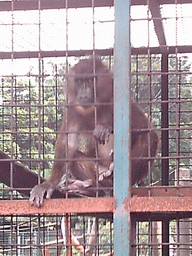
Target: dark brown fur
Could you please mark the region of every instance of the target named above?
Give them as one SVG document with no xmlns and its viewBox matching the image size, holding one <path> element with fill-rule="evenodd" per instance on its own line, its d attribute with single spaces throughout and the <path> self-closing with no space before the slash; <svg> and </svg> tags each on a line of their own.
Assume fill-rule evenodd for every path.
<svg viewBox="0 0 192 256">
<path fill-rule="evenodd" d="M 111 73 L 105 65 L 98 59 L 95 60 L 95 75 L 93 69 L 93 59 L 82 60 L 69 71 L 68 90 L 69 105 L 67 108 L 67 114 L 63 121 L 57 140 L 55 148 L 55 159 L 51 174 L 48 180 L 33 188 L 31 192 L 30 202 L 32 205 L 34 200 L 38 207 L 42 205 L 44 195 L 47 191 L 47 197 L 49 198 L 56 187 L 59 183 L 63 175 L 66 171 L 66 158 L 68 161 L 68 167 L 75 178 L 79 180 L 84 181 L 91 179 L 93 187 L 96 183 L 96 179 L 97 167 L 100 174 L 105 173 L 110 169 L 112 169 L 111 165 L 112 161 L 110 153 L 113 148 L 113 136 L 111 133 L 113 129 L 113 78 Z M 158 141 L 157 134 L 153 131 L 148 131 L 149 122 L 142 110 L 138 106 L 138 104 L 131 102 L 131 127 L 132 131 L 131 156 L 140 158 L 132 160 L 132 184 L 138 182 L 147 174 L 148 168 L 148 160 L 141 157 L 148 157 L 148 141 L 150 141 L 150 156 L 153 157 L 156 155 Z M 91 99 L 91 103 L 80 103 L 77 97 L 75 82 L 77 78 L 85 78 L 94 77 L 96 85 L 96 98 Z M 109 179 L 104 176 L 99 183 L 101 186 L 112 186 L 112 174 Z M 98 157 L 105 159 L 99 161 L 98 167 L 95 161 L 88 159 L 96 157 L 95 148 L 95 136 L 98 143 Z M 134 129 L 146 129 L 142 131 L 134 131 Z"/>
</svg>

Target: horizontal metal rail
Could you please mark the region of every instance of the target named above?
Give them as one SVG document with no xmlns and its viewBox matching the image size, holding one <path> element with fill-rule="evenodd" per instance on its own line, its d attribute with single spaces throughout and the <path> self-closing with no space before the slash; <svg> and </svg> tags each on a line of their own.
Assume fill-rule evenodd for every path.
<svg viewBox="0 0 192 256">
<path fill-rule="evenodd" d="M 105 214 L 102 216 L 108 216 L 108 214 L 115 212 L 117 205 L 116 201 L 112 196 L 107 198 L 83 198 L 61 199 L 55 199 L 45 200 L 43 206 L 39 208 L 30 205 L 28 200 L 0 200 L 0 215 L 14 215 L 43 214 L 65 214 L 69 213 L 82 214 L 94 214 L 98 213 Z M 156 220 L 160 220 L 164 216 L 168 216 L 166 217 L 172 219 L 177 216 L 184 217 L 188 216 L 192 216 L 192 198 L 191 193 L 187 195 L 191 189 L 187 188 L 181 188 L 183 193 L 184 194 L 180 193 L 178 197 L 175 188 L 169 188 L 170 191 L 172 189 L 172 193 L 168 193 L 167 197 L 164 190 L 164 197 L 162 191 L 161 194 L 163 196 L 134 196 L 125 204 L 132 216 L 138 216 L 138 218 L 146 219 L 148 218 Z"/>
<path fill-rule="evenodd" d="M 84 56 L 90 56 L 93 52 L 93 50 L 73 50 L 65 51 L 67 50 L 58 51 L 60 50 L 57 50 L 53 51 L 20 51 L 0 52 L 0 59 L 13 59 L 34 58 L 38 58 L 40 55 L 40 58 L 53 57 L 65 57 L 66 55 L 70 57 L 73 56 L 79 57 Z M 181 45 L 177 46 L 169 46 L 149 47 L 131 48 L 131 54 L 134 55 L 146 55 L 150 53 L 151 54 L 161 54 L 165 52 L 167 52 L 170 54 L 175 54 L 175 52 L 180 53 L 191 53 L 192 51 L 192 46 L 190 45 Z M 95 53 L 96 55 L 105 56 L 109 56 L 113 55 L 114 49 L 112 48 L 108 48 L 110 49 L 95 49 Z M 159 73 L 161 72 L 157 72 L 157 74 Z M 143 71 L 142 74 L 144 74 Z"/>
<path fill-rule="evenodd" d="M 14 4 L 14 10 L 16 11 L 29 10 L 38 10 L 38 6 L 39 2 L 38 0 L 32 0 L 28 1 L 15 1 Z M 49 0 L 42 0 L 40 2 L 41 4 L 40 8 L 41 10 L 52 9 L 59 9 L 66 8 L 66 4 L 65 1 L 61 0 L 53 0 L 55 1 Z M 68 3 L 68 8 L 85 8 L 92 7 L 92 0 L 80 0 L 82 1 L 76 0 L 70 0 Z M 104 0 L 106 1 L 100 0 L 95 0 L 94 2 L 94 6 L 97 7 L 103 7 L 114 6 L 114 0 Z M 1 1 L 0 4 L 0 11 L 10 11 L 12 10 L 11 1 Z M 130 5 L 147 5 L 148 1 L 146 0 L 132 0 Z M 157 2 L 159 5 L 164 4 L 175 4 L 175 0 L 161 0 Z M 192 1 L 190 0 L 177 0 L 177 4 L 191 3 Z"/>
</svg>

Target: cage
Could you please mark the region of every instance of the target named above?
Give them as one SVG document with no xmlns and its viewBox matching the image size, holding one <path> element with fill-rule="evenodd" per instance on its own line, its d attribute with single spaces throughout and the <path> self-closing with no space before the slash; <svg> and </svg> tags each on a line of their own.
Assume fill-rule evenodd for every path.
<svg viewBox="0 0 192 256">
<path fill-rule="evenodd" d="M 0 29 L 1 33 L 0 44 L 0 159 L 0 255 L 109 255 L 158 256 L 192 255 L 191 242 L 191 147 L 192 138 L 191 119 L 192 98 L 191 45 L 191 0 L 145 0 L 126 2 L 124 9 L 123 1 L 78 0 L 59 0 L 55 1 L 39 0 L 12 1 L 0 1 Z M 92 81 L 93 102 L 83 102 L 85 110 L 94 105 L 93 113 L 78 124 L 76 115 L 70 127 L 70 108 L 78 109 L 79 103 L 73 101 L 70 94 L 71 79 L 76 83 L 74 69 L 79 61 L 91 58 L 93 67 L 88 73 Z M 64 178 L 52 194 L 52 199 L 44 201 L 42 207 L 30 206 L 28 199 L 32 188 L 48 179 L 55 162 L 64 168 Z M 113 147 L 109 146 L 106 154 L 100 153 L 100 146 L 93 138 L 93 129 L 110 115 L 111 121 L 114 113 L 114 132 L 108 138 L 114 137 L 114 160 L 115 170 L 113 176 Z M 128 93 L 147 119 L 147 126 L 142 128 L 142 121 L 134 117 L 130 100 L 125 106 L 130 106 L 130 123 L 136 122 L 138 126 L 124 129 L 124 100 L 123 95 Z M 114 79 L 114 92 L 114 99 L 99 101 L 106 94 L 102 88 L 102 96 L 98 96 L 97 85 L 99 79 Z M 124 172 L 120 173 L 122 167 L 130 172 L 134 172 L 129 165 L 134 165 L 134 160 L 144 162 L 147 167 L 145 175 L 139 173 L 145 167 L 141 165 L 134 182 L 132 177 L 122 177 Z M 125 218 L 121 216 L 121 225 L 126 229 L 120 229 L 116 208 L 117 204 L 120 200 L 119 193 L 124 199 L 123 205 L 126 209 Z M 82 178 L 84 165 L 96 169 L 93 180 Z M 119 60 L 128 64 L 118 73 L 128 77 L 129 81 L 120 87 L 117 73 L 121 67 Z M 158 135 L 159 143 L 157 154 L 151 153 L 152 137 L 153 132 Z M 62 155 L 62 159 L 55 159 L 55 148 L 59 137 L 67 141 L 66 146 L 59 147 L 57 154 Z M 98 57 L 109 71 L 104 74 L 97 73 L 97 61 Z M 124 35 L 130 37 L 122 45 L 118 45 L 118 41 L 123 39 Z M 133 146 L 138 143 L 138 154 L 133 155 Z M 146 139 L 144 155 L 142 146 L 144 135 Z M 65 129 L 61 130 L 64 119 L 66 123 Z M 123 54 L 121 48 L 125 49 L 129 56 Z M 118 187 L 123 181 L 127 186 Z M 84 80 L 85 72 L 78 80 Z M 117 137 L 121 137 L 121 143 L 117 143 Z M 123 148 L 130 151 L 127 156 Z M 81 170 L 80 174 L 76 174 L 77 169 Z M 121 136 L 124 132 L 130 136 Z M 103 186 L 102 180 L 108 184 Z M 113 180 L 117 185 L 113 187 Z"/>
</svg>

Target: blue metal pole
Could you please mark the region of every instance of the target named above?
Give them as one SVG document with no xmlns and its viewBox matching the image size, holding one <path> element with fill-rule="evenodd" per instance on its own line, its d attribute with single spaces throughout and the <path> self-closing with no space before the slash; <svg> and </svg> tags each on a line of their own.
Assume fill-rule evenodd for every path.
<svg viewBox="0 0 192 256">
<path fill-rule="evenodd" d="M 129 20 L 130 4 L 129 0 L 115 0 L 115 40 L 114 63 L 114 134 L 115 132 L 114 141 L 114 164 L 115 168 L 114 175 L 114 194 L 116 202 L 116 208 L 114 214 L 114 250 L 115 256 L 125 256 L 130 255 L 129 235 L 130 231 L 130 217 L 128 209 L 129 190 L 130 154 L 129 156 L 130 140 L 130 130 L 129 128 L 130 124 L 129 119 L 130 85 L 129 87 L 130 79 L 130 30 L 129 32 L 130 27 Z"/>
</svg>

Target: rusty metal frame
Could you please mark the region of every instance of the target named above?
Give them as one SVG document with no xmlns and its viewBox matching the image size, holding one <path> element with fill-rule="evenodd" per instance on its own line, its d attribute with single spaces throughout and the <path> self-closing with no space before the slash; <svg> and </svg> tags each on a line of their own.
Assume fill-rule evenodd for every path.
<svg viewBox="0 0 192 256">
<path fill-rule="evenodd" d="M 0 52 L 0 59 L 9 59 L 13 58 L 13 59 L 34 58 L 38 58 L 39 55 L 41 57 L 39 58 L 54 57 L 66 57 L 66 52 L 65 50 L 61 51 L 22 51 L 16 52 L 18 51 L 10 52 Z M 192 51 L 192 46 L 190 45 L 183 46 L 179 45 L 181 46 L 172 46 L 166 47 L 168 46 L 153 47 L 149 47 L 131 48 L 131 54 L 134 55 L 160 54 L 164 54 L 168 52 L 168 54 L 174 54 L 177 49 L 177 53 L 191 53 Z M 71 50 L 67 51 L 67 56 L 69 57 L 74 56 L 78 57 L 83 56 L 89 56 L 92 54 L 92 50 Z M 114 52 L 114 51 L 113 47 L 109 49 L 95 49 L 95 54 L 101 56 L 112 56 Z"/>
<path fill-rule="evenodd" d="M 15 1 L 14 4 L 14 10 L 18 11 L 27 10 L 38 10 L 38 0 L 23 0 L 19 1 Z M 41 0 L 41 10 L 46 9 L 53 9 L 66 8 L 66 6 L 65 1 L 61 0 L 53 0 L 55 1 L 49 0 Z M 81 0 L 83 1 L 75 0 L 70 0 L 68 4 L 68 8 L 81 8 L 92 7 L 92 0 Z M 114 5 L 114 0 L 104 0 L 106 1 L 100 0 L 95 0 L 94 3 L 95 7 L 115 6 Z M 12 10 L 10 1 L 1 1 L 0 4 L 0 11 L 10 11 Z M 130 5 L 146 5 L 148 4 L 148 0 L 132 0 Z M 161 0 L 157 1 L 159 5 L 166 4 L 175 4 L 175 0 Z M 177 4 L 192 3 L 192 0 L 177 0 Z"/>
<path fill-rule="evenodd" d="M 60 214 L 58 213 L 65 214 L 71 213 L 80 214 L 91 214 L 102 213 L 103 217 L 108 215 L 116 210 L 116 200 L 112 197 L 107 198 L 89 198 L 57 199 L 45 200 L 44 205 L 40 208 L 30 206 L 28 200 L 0 200 L 0 215 L 15 215 L 38 214 Z M 186 194 L 190 191 L 183 187 L 183 196 L 176 196 L 176 188 L 168 188 L 170 192 L 169 196 L 162 196 L 164 190 L 164 195 L 166 188 L 156 188 L 156 196 L 160 191 L 162 195 L 153 197 L 145 196 L 140 196 L 136 195 L 132 196 L 130 200 L 126 202 L 127 211 L 129 210 L 134 219 L 141 220 L 146 220 L 150 218 L 152 220 L 160 220 L 164 217 L 171 220 L 179 216 L 179 217 L 184 218 L 192 216 L 192 197 L 186 196 Z M 188 188 L 191 192 L 192 189 Z"/>
</svg>

